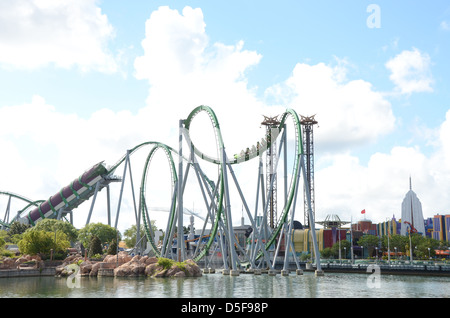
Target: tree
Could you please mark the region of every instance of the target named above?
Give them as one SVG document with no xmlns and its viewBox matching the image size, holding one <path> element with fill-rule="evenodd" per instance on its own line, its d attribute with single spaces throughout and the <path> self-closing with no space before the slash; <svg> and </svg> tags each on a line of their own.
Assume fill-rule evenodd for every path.
<svg viewBox="0 0 450 318">
<path fill-rule="evenodd" d="M 362 246 L 367 249 L 368 249 L 368 254 L 369 256 L 373 254 L 373 252 L 374 248 L 378 246 L 380 242 L 380 240 L 378 236 L 372 235 L 363 235 L 358 241 L 358 245 Z"/>
<path fill-rule="evenodd" d="M 117 238 L 119 235 L 120 240 L 120 234 L 117 229 L 105 224 L 99 223 L 90 223 L 83 228 L 79 230 L 78 235 L 78 240 L 85 246 L 89 246 L 89 244 L 93 235 L 97 236 L 100 240 L 101 244 L 106 244 Z"/>
<path fill-rule="evenodd" d="M 99 255 L 103 254 L 102 242 L 101 241 L 98 236 L 94 235 L 92 235 L 91 240 L 89 244 L 89 249 L 88 247 L 89 252 L 88 257 L 93 257 L 94 255 L 101 254 Z"/>
<path fill-rule="evenodd" d="M 128 248 L 132 248 L 136 245 L 137 237 L 137 225 L 135 224 L 128 229 L 124 231 L 124 241 L 126 245 Z M 141 225 L 140 230 L 140 232 L 141 238 L 144 234 L 145 236 L 145 230 L 143 225 Z"/>
<path fill-rule="evenodd" d="M 8 233 L 11 236 L 17 234 L 21 234 L 25 232 L 31 226 L 27 225 L 26 225 L 17 221 L 14 221 L 9 228 Z"/>
<path fill-rule="evenodd" d="M 133 224 L 130 228 L 124 231 L 124 241 L 127 247 L 131 248 L 135 247 L 137 239 L 137 225 Z M 140 229 L 140 233 L 141 239 L 146 235 L 144 225 L 141 225 Z M 155 224 L 155 220 L 151 220 L 151 225 L 152 231 L 154 234 L 156 230 L 157 232 L 157 228 Z"/>
<path fill-rule="evenodd" d="M 108 247 L 107 254 L 110 255 L 116 255 L 117 253 L 117 241 L 114 239 L 109 245 Z"/>
<path fill-rule="evenodd" d="M 333 256 L 332 249 L 329 247 L 325 248 L 320 252 L 321 257 L 326 258 L 324 259 L 331 258 Z"/>
<path fill-rule="evenodd" d="M 435 251 L 439 246 L 440 245 L 439 241 L 431 238 L 425 238 L 417 245 L 416 252 L 417 257 L 424 259 L 435 256 L 436 252 Z"/>
<path fill-rule="evenodd" d="M 41 230 L 35 228 L 31 228 L 23 233 L 22 239 L 18 242 L 18 246 L 21 253 L 33 255 L 40 254 L 45 254 L 47 255 L 51 253 L 52 248 L 54 252 L 64 252 L 71 246 L 67 238 L 66 234 L 59 230 L 55 232 L 49 232 Z"/>
<path fill-rule="evenodd" d="M 77 240 L 78 235 L 78 231 L 73 225 L 68 222 L 62 221 L 63 220 L 49 219 L 44 219 L 38 222 L 37 222 L 34 228 L 41 230 L 43 230 L 49 232 L 54 232 L 55 230 L 59 230 L 66 234 L 69 240 L 69 241 L 74 242 Z"/>
<path fill-rule="evenodd" d="M 30 228 L 30 226 L 28 225 L 26 225 L 17 221 L 14 221 L 11 225 L 8 230 L 8 237 L 10 237 L 6 240 L 15 243 L 17 243 L 22 237 L 22 235 L 26 230 Z"/>
<path fill-rule="evenodd" d="M 346 252 L 348 253 L 350 252 L 351 244 L 349 241 L 345 240 L 341 240 L 339 244 L 339 242 L 334 243 L 331 249 L 332 250 L 332 254 L 335 258 L 339 258 L 339 246 L 341 250 L 341 258 L 346 258 Z"/>
<path fill-rule="evenodd" d="M 404 253 L 406 251 L 406 247 L 409 243 L 409 240 L 407 236 L 397 235 L 399 234 L 395 234 L 391 236 L 389 240 L 390 250 L 394 252 L 395 252 L 395 248 L 397 248 L 397 251 L 400 252 Z M 387 250 L 387 237 L 382 239 L 382 243 L 383 241 L 383 248 Z"/>
<path fill-rule="evenodd" d="M 0 239 L 2 239 L 5 243 L 8 239 L 8 232 L 5 230 L 0 230 Z"/>
</svg>

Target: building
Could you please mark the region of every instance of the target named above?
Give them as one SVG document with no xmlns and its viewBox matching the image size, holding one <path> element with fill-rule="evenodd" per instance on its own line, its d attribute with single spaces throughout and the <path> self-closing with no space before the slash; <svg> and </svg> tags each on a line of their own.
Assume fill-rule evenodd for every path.
<svg viewBox="0 0 450 318">
<path fill-rule="evenodd" d="M 337 215 L 328 215 L 324 221 L 315 222 L 325 227 L 322 229 L 316 229 L 316 236 L 318 244 L 319 250 L 320 252 L 325 248 L 332 247 L 335 243 L 346 240 L 346 234 L 348 229 L 341 228 L 344 225 L 350 223 L 346 221 L 341 221 Z M 303 253 L 301 252 L 310 253 L 313 249 L 313 244 L 310 229 L 296 229 L 293 236 L 294 248 L 297 253 Z"/>
<path fill-rule="evenodd" d="M 424 225 L 426 233 L 426 237 L 428 238 L 432 238 L 433 228 L 433 218 L 428 218 L 424 221 Z"/>
<path fill-rule="evenodd" d="M 441 241 L 450 241 L 450 215 L 440 215 L 438 214 L 433 217 L 433 230 L 432 234 L 433 234 L 432 238 Z"/>
<path fill-rule="evenodd" d="M 404 199 L 402 203 L 402 212 L 401 219 L 402 223 L 400 235 L 408 235 L 408 228 L 411 227 L 416 228 L 417 232 L 425 236 L 426 234 L 423 215 L 421 203 L 416 194 L 412 189 L 411 178 L 410 179 L 410 190 L 406 194 Z"/>
<path fill-rule="evenodd" d="M 319 249 L 320 252 L 325 248 L 331 247 L 340 240 L 342 241 L 346 240 L 346 235 L 347 229 L 331 228 L 333 229 L 316 229 L 316 237 Z M 294 230 L 293 237 L 294 249 L 296 253 L 311 253 L 314 249 L 311 233 L 311 229 L 302 229 L 300 230 Z"/>
<path fill-rule="evenodd" d="M 384 222 L 379 223 L 376 225 L 377 231 L 377 235 L 381 237 L 383 236 L 390 235 L 399 235 L 400 233 L 401 226 L 401 222 L 396 220 L 395 216 L 393 216 L 391 220 L 388 220 Z"/>
<path fill-rule="evenodd" d="M 357 221 L 359 222 L 351 225 L 353 231 L 361 232 L 364 234 L 373 235 L 377 235 L 377 225 L 372 223 L 372 222 L 373 221 L 364 219 L 365 220 Z"/>
</svg>

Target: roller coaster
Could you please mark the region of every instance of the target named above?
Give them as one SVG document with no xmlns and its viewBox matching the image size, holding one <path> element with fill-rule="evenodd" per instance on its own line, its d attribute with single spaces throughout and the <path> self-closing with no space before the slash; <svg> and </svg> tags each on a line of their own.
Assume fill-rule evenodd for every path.
<svg viewBox="0 0 450 318">
<path fill-rule="evenodd" d="M 16 221 L 33 226 L 44 218 L 63 219 L 69 215 L 73 224 L 73 211 L 84 202 L 92 198 L 86 225 L 90 221 L 97 195 L 103 188 L 107 188 L 108 204 L 108 223 L 112 223 L 109 200 L 110 194 L 110 184 L 114 182 L 121 183 L 114 227 L 117 228 L 126 177 L 130 179 L 139 240 L 146 237 L 150 251 L 153 255 L 173 258 L 182 261 L 187 258 L 187 250 L 190 246 L 189 255 L 195 261 L 205 260 L 218 250 L 223 260 L 224 271 L 235 275 L 242 269 L 252 270 L 263 267 L 273 270 L 282 241 L 285 245 L 284 270 L 288 265 L 288 251 L 294 249 L 291 239 L 298 191 L 303 186 L 308 190 L 299 117 L 294 109 L 287 109 L 261 140 L 254 145 L 228 158 L 217 115 L 211 107 L 202 105 L 193 109 L 185 119 L 179 120 L 179 144 L 177 150 L 165 144 L 155 141 L 144 142 L 127 151 L 112 167 L 106 167 L 103 161 L 96 164 L 48 199 L 35 201 L 7 191 L 0 191 L 0 195 L 8 197 L 4 219 L 0 223 L 0 228 L 7 228 Z M 150 208 L 148 184 L 152 181 L 149 171 L 156 153 L 162 153 L 169 166 L 170 174 L 170 208 L 166 209 L 168 213 L 165 235 L 162 241 L 157 242 L 151 224 L 155 210 Z M 274 156 L 275 176 L 280 160 L 284 171 L 284 205 L 276 220 L 268 223 L 269 205 L 272 194 L 274 178 L 268 180 L 264 187 L 263 154 L 276 145 L 276 152 Z M 195 239 L 184 240 L 183 223 L 183 214 L 199 216 L 185 208 L 183 202 L 190 172 L 196 181 L 207 213 L 199 218 L 203 224 Z M 191 130 L 198 114 L 206 114 L 213 129 L 217 155 L 213 156 L 198 149 L 191 137 Z M 233 169 L 249 161 L 257 162 L 257 187 L 254 212 L 252 213 Z M 249 244 L 243 248 L 238 242 L 233 228 L 231 201 L 235 199 L 229 190 L 233 185 L 238 194 L 242 208 L 250 222 Z M 151 147 L 143 163 L 139 191 L 135 191 L 132 179 L 131 158 L 136 153 Z M 311 235 L 317 272 L 321 272 L 320 259 L 316 235 Z M 11 200 L 18 200 L 25 205 L 10 219 L 10 208 Z M 308 214 L 311 228 L 315 227 L 314 218 L 311 207 L 311 199 L 306 190 L 305 202 L 309 208 Z M 288 158 L 287 126 L 292 127 L 293 145 Z M 215 167 L 216 177 L 211 179 L 206 175 L 203 165 L 207 164 Z M 124 168 L 121 176 L 116 175 L 120 167 Z M 142 227 L 146 234 L 141 236 L 139 229 Z M 292 167 L 288 175 L 288 162 Z"/>
</svg>

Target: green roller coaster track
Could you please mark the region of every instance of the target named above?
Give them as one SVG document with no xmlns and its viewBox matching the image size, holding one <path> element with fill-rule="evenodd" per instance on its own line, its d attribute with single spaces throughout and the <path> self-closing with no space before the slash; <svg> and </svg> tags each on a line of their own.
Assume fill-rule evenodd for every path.
<svg viewBox="0 0 450 318">
<path fill-rule="evenodd" d="M 196 156 L 206 161 L 220 166 L 218 184 L 218 190 L 215 186 L 204 174 L 203 176 L 208 182 L 211 192 L 215 192 L 217 212 L 212 223 L 209 238 L 204 247 L 194 259 L 196 261 L 202 259 L 208 252 L 216 237 L 220 222 L 225 217 L 224 210 L 225 182 L 224 174 L 227 164 L 233 165 L 248 161 L 260 156 L 271 146 L 272 140 L 268 139 L 267 144 L 255 151 L 248 153 L 235 155 L 231 160 L 225 157 L 224 144 L 218 118 L 211 107 L 202 105 L 192 110 L 186 119 L 182 121 L 185 130 L 189 139 L 190 137 L 190 128 L 196 116 L 202 112 L 208 115 L 213 128 L 219 157 L 212 157 L 199 150 L 190 139 L 190 145 Z M 140 144 L 129 150 L 118 162 L 108 169 L 106 175 L 112 175 L 119 166 L 133 153 L 145 146 L 153 146 L 146 159 L 142 173 L 139 197 L 139 204 L 146 236 L 154 253 L 159 256 L 160 252 L 153 239 L 150 218 L 148 214 L 146 200 L 146 184 L 148 180 L 148 171 L 154 154 L 159 150 L 164 152 L 170 167 L 172 183 L 172 193 L 176 192 L 176 183 L 181 182 L 178 178 L 172 153 L 179 155 L 176 150 L 162 143 L 154 141 L 148 141 Z M 275 127 L 277 134 L 275 140 L 285 127 L 288 116 L 292 119 L 295 129 L 295 151 L 292 175 L 286 202 L 284 207 L 275 227 L 270 236 L 266 241 L 264 249 L 268 250 L 274 243 L 288 217 L 298 186 L 299 175 L 301 171 L 301 158 L 303 150 L 300 119 L 294 109 L 288 109 L 281 115 L 279 126 Z M 176 224 L 176 195 L 173 196 L 168 222 L 168 230 Z M 25 201 L 29 204 L 18 213 L 22 213 L 31 206 L 38 206 L 43 200 L 33 201 L 9 192 L 0 192 L 0 194 L 8 195 Z M 191 161 L 184 157 L 182 159 L 192 165 Z M 260 251 L 257 258 L 262 256 L 264 252 Z M 167 249 L 168 242 L 162 247 Z"/>
<path fill-rule="evenodd" d="M 283 224 L 286 220 L 293 201 L 295 192 L 298 186 L 297 182 L 300 171 L 300 157 L 303 153 L 303 148 L 301 134 L 301 126 L 299 118 L 296 112 L 289 108 L 281 117 L 280 123 L 277 129 L 280 133 L 285 126 L 287 118 L 291 117 L 294 123 L 296 139 L 295 146 L 295 158 L 294 162 L 293 175 L 288 195 L 288 199 L 276 226 L 270 237 L 267 241 L 265 247 L 267 249 L 274 243 L 282 228 Z M 223 216 L 224 185 L 223 168 L 227 163 L 236 164 L 250 160 L 262 154 L 272 144 L 268 140 L 267 147 L 259 151 L 248 154 L 244 157 L 236 156 L 230 161 L 226 158 L 215 158 L 207 155 L 196 147 L 192 141 L 190 141 L 191 145 L 196 155 L 204 160 L 221 166 L 219 178 L 219 189 L 217 197 L 217 212 L 211 230 L 211 234 L 205 246 L 200 253 L 194 260 L 197 261 L 205 256 L 213 243 L 218 231 L 219 223 Z M 151 158 L 157 149 L 163 149 L 169 162 L 172 174 L 172 183 L 174 188 L 178 180 L 175 169 L 175 165 L 171 152 L 178 153 L 173 149 L 160 143 L 154 143 L 155 147 L 150 152 L 145 164 L 143 176 L 141 182 L 141 206 L 146 234 L 154 252 L 159 256 L 159 252 L 152 238 L 151 231 L 149 227 L 149 220 L 147 214 L 145 200 L 145 190 L 146 174 Z M 188 133 L 194 118 L 201 112 L 206 112 L 209 117 L 214 130 L 219 154 L 223 153 L 224 144 L 218 119 L 212 108 L 205 106 L 197 106 L 183 122 L 185 128 Z M 173 201 L 170 213 L 169 221 L 171 227 L 175 219 L 176 208 Z M 258 256 L 259 259 L 262 255 L 262 251 Z"/>
<path fill-rule="evenodd" d="M 6 191 L 0 191 L 0 195 L 2 195 L 12 197 L 26 202 L 28 204 L 27 205 L 16 213 L 20 216 L 27 210 L 32 206 L 39 206 L 40 203 L 45 202 L 45 200 L 36 200 L 34 201 L 21 195 L 14 193 Z M 5 227 L 9 227 L 12 225 L 9 223 L 5 223 L 7 222 L 0 221 L 0 225 L 4 226 Z"/>
</svg>

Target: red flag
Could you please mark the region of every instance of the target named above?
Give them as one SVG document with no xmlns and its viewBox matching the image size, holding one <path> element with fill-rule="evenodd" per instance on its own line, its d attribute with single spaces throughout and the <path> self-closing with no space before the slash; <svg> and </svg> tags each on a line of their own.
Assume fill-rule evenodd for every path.
<svg viewBox="0 0 450 318">
<path fill-rule="evenodd" d="M 365 214 L 366 212 L 364 208 L 361 212 L 361 214 Z"/>
</svg>

